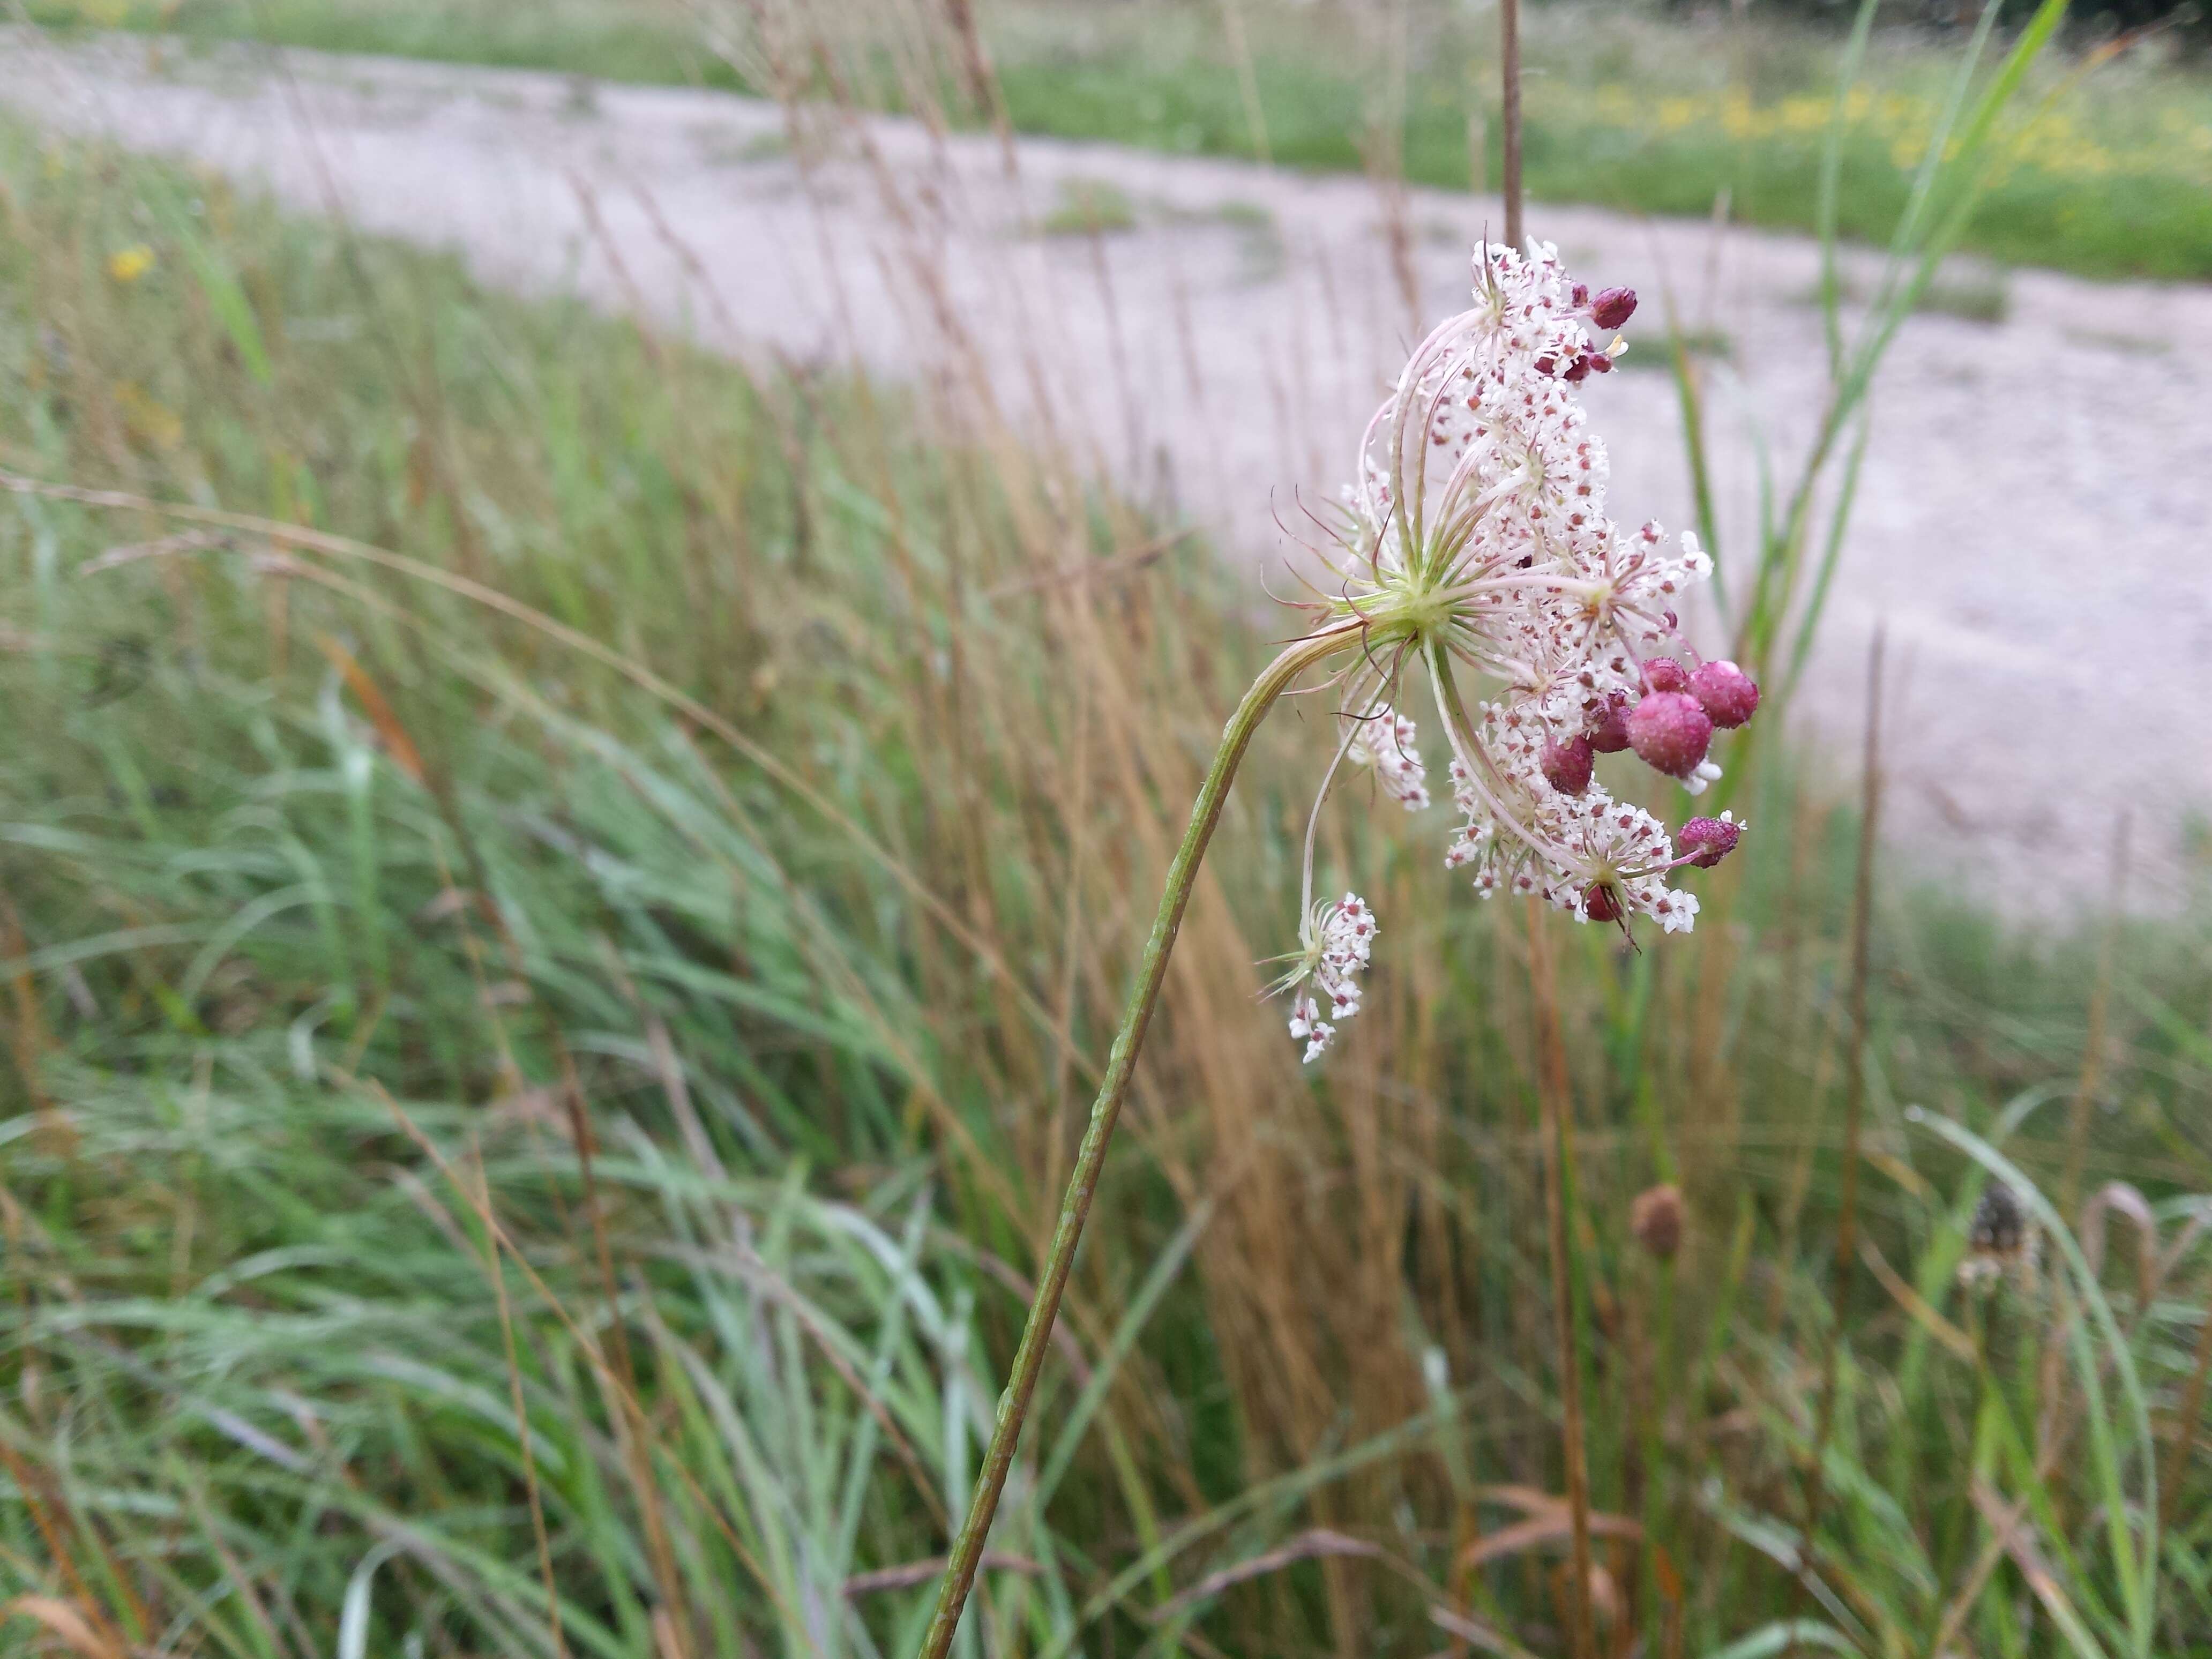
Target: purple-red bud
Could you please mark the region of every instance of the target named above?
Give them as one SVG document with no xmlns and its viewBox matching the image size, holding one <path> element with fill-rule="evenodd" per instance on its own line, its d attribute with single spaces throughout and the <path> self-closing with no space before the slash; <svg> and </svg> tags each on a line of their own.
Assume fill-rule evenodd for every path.
<svg viewBox="0 0 2212 1659">
<path fill-rule="evenodd" d="M 1741 837 L 1741 826 L 1731 818 L 1698 817 L 1687 821 L 1675 837 L 1676 847 L 1689 864 L 1700 868 L 1712 868 L 1735 849 Z"/>
<path fill-rule="evenodd" d="M 1601 374 L 1612 372 L 1613 362 L 1611 355 L 1602 352 L 1589 354 L 1585 360 L 1592 371 Z"/>
<path fill-rule="evenodd" d="M 1601 923 L 1619 921 L 1626 915 L 1620 895 L 1613 884 L 1607 880 L 1591 884 L 1583 895 L 1585 914 L 1590 921 Z"/>
<path fill-rule="evenodd" d="M 1656 692 L 1644 698 L 1629 714 L 1626 724 L 1630 744 L 1640 758 L 1662 774 L 1686 779 L 1692 775 L 1707 753 L 1713 729 L 1711 721 L 1693 697 L 1682 693 Z"/>
<path fill-rule="evenodd" d="M 1702 663 L 1690 676 L 1689 689 L 1716 726 L 1730 730 L 1747 723 L 1759 706 L 1760 693 L 1758 684 L 1731 660 L 1716 659 Z"/>
<path fill-rule="evenodd" d="M 1590 747 L 1597 753 L 1619 753 L 1629 748 L 1630 740 L 1626 723 L 1629 706 L 1625 696 L 1616 693 L 1609 696 L 1602 708 L 1591 720 L 1588 733 Z"/>
<path fill-rule="evenodd" d="M 1692 690 L 1692 678 L 1677 659 L 1662 656 L 1643 664 L 1643 676 L 1647 690 L 1654 692 L 1685 692 Z"/>
<path fill-rule="evenodd" d="M 1562 378 L 1571 383 L 1578 383 L 1586 379 L 1589 373 L 1593 359 L 1587 353 L 1577 357 L 1565 370 Z"/>
<path fill-rule="evenodd" d="M 1553 376 L 1558 367 L 1557 357 L 1553 354 L 1546 353 L 1534 359 L 1534 368 L 1537 374 L 1546 376 Z"/>
<path fill-rule="evenodd" d="M 1589 300 L 1589 290 L 1586 283 L 1576 283 L 1571 289 L 1571 304 L 1577 308 L 1586 306 Z"/>
<path fill-rule="evenodd" d="M 1591 304 L 1591 319 L 1600 330 L 1618 330 L 1628 321 L 1637 309 L 1638 299 L 1633 289 L 1626 287 L 1613 287 L 1599 291 Z"/>
<path fill-rule="evenodd" d="M 1594 748 L 1589 737 L 1577 734 L 1565 742 L 1547 741 L 1540 760 L 1544 776 L 1553 788 L 1567 795 L 1580 795 L 1588 787 L 1594 769 Z"/>
</svg>

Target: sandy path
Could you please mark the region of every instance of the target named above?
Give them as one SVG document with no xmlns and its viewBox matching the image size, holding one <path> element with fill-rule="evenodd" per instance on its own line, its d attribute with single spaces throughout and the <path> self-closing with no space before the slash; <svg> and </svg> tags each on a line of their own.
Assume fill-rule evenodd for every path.
<svg viewBox="0 0 2212 1659">
<path fill-rule="evenodd" d="M 0 41 L 0 100 L 52 126 L 212 164 L 313 211 L 337 198 L 359 227 L 461 252 L 481 278 L 528 291 L 572 284 L 610 307 L 635 303 L 719 348 L 926 376 L 958 372 L 945 325 L 984 346 L 1000 398 L 1162 508 L 1189 516 L 1255 562 L 1279 544 L 1268 503 L 1339 483 L 1352 442 L 1413 327 L 1371 185 L 1091 145 L 1023 140 L 1012 181 L 990 139 L 935 140 L 913 123 L 880 122 L 801 176 L 774 106 L 690 89 L 581 87 L 559 76 L 313 55 L 226 49 L 192 57 L 119 39 L 57 51 L 13 34 Z M 1800 712 L 1825 733 L 1855 732 L 1867 634 L 1884 621 L 1905 672 L 1893 744 L 1893 826 L 1923 860 L 2027 908 L 2096 893 L 2117 816 L 2132 811 L 2147 898 L 2173 863 L 2186 814 L 2212 804 L 2212 368 L 2190 343 L 2212 337 L 2212 292 L 2016 273 L 2002 324 L 1923 315 L 1907 323 L 1887 368 L 1836 605 Z M 1541 205 L 1530 219 L 1583 275 L 1656 294 L 1668 272 L 1692 325 L 1723 329 L 1735 346 L 1716 398 L 1723 557 L 1746 544 L 1758 429 L 1784 473 L 1817 405 L 1824 365 L 1808 240 Z M 1686 523 L 1688 492 L 1668 377 L 1626 368 L 1589 388 L 1594 420 L 1613 453 L 1615 517 Z M 1425 320 L 1464 303 L 1468 244 L 1498 216 L 1494 201 L 1414 191 L 1402 213 Z M 1098 238 L 1035 234 L 1068 186 L 1109 183 L 1134 208 L 1134 228 Z M 623 260 L 617 271 L 586 222 L 581 179 Z"/>
</svg>

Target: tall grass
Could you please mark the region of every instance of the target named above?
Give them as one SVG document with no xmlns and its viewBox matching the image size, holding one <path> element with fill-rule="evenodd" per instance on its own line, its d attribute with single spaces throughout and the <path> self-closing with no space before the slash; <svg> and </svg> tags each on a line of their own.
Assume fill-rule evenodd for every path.
<svg viewBox="0 0 2212 1659">
<path fill-rule="evenodd" d="M 1150 900 L 1222 717 L 1267 652 L 1242 591 L 1182 540 L 982 416 L 821 373 L 754 377 L 635 327 L 477 294 L 452 265 L 281 218 L 208 179 L 3 134 L 0 460 L 24 484 L 0 519 L 4 696 L 20 736 L 0 763 L 8 1036 L 0 1636 L 77 1653 L 677 1655 L 909 1651 L 978 1450 Z M 2081 1073 L 2095 943 L 2032 936 L 1897 882 L 1870 913 L 1862 1255 L 1845 1301 L 1826 1290 L 1837 1189 L 1853 823 L 1815 767 L 1758 772 L 1754 842 L 1718 872 L 1698 933 L 1639 956 L 1590 931 L 1552 939 L 1571 1150 L 1565 1241 L 1599 1574 L 1571 1584 L 1538 1127 L 1541 1065 L 1520 919 L 1457 902 L 1418 850 L 1334 823 L 1324 861 L 1389 917 L 1393 947 L 1328 1079 L 1302 1076 L 1251 964 L 1278 947 L 1310 777 L 1294 720 L 1261 732 L 1191 908 L 1101 1207 L 961 1652 L 1553 1652 L 1585 1595 L 1603 1652 L 2184 1653 L 2212 1644 L 2202 1411 L 2211 981 L 2203 892 L 2176 893 L 2115 951 L 2084 1206 L 2052 1207 L 2069 1151 L 2057 1118 Z M 2020 1185 L 2046 1242 L 1990 1288 L 1957 1280 L 1988 1170 Z M 1630 1231 L 1630 1199 L 1659 1180 L 1688 1195 L 1680 1252 L 1655 1256 Z M 1807 1551 L 1799 1492 L 1816 1458 L 1829 1496 Z M 1836 1409 L 1822 1442 L 1814 1380 L 1832 1340 Z"/>
</svg>

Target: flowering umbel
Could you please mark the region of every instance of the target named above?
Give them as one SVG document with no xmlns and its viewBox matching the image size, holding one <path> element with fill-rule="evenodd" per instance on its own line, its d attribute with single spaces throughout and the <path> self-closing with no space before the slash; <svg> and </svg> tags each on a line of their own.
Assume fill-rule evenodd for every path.
<svg viewBox="0 0 2212 1659">
<path fill-rule="evenodd" d="M 1635 310 L 1633 292 L 1571 284 L 1548 244 L 1527 252 L 1486 246 L 1474 258 L 1474 304 L 1423 340 L 1362 435 L 1355 480 L 1322 525 L 1332 587 L 1310 583 L 1311 641 L 1336 641 L 1357 659 L 1337 676 L 1343 729 L 1321 797 L 1346 757 L 1371 769 L 1381 791 L 1414 811 L 1429 802 L 1414 722 L 1402 708 L 1408 678 L 1427 680 L 1449 750 L 1453 802 L 1463 822 L 1443 855 L 1482 894 L 1533 894 L 1586 921 L 1655 921 L 1668 933 L 1692 928 L 1698 902 L 1668 880 L 1681 866 L 1708 867 L 1733 848 L 1742 825 L 1730 816 L 1693 820 L 1679 847 L 1657 817 L 1612 794 L 1593 777 L 1593 756 L 1627 751 L 1695 795 L 1722 775 L 1709 753 L 1717 732 L 1741 726 L 1758 706 L 1757 684 L 1733 662 L 1700 660 L 1680 637 L 1683 599 L 1712 568 L 1693 535 L 1672 546 L 1656 523 L 1625 533 L 1606 515 L 1607 451 L 1589 428 L 1577 392 L 1626 348 L 1615 331 Z M 1279 988 L 1293 994 L 1291 1031 L 1314 1060 L 1359 1001 L 1352 976 L 1366 965 L 1374 913 L 1354 896 L 1316 907 L 1311 901 L 1314 835 L 1308 828 L 1301 948 Z M 1486 690 L 1470 708 L 1460 690 L 1463 672 L 1482 676 Z"/>
<path fill-rule="evenodd" d="M 1335 1035 L 1333 1021 L 1357 1014 L 1360 1004 L 1357 976 L 1367 965 L 1376 927 L 1372 912 L 1357 895 L 1348 892 L 1340 900 L 1327 902 L 1311 910 L 1302 927 L 1301 948 L 1281 986 L 1292 992 L 1291 1036 L 1305 1043 L 1304 1059 L 1310 1062 L 1326 1050 Z"/>
</svg>

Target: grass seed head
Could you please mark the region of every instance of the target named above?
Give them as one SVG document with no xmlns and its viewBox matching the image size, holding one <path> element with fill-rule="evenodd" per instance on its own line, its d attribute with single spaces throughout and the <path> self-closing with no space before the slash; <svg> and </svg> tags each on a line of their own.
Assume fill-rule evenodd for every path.
<svg viewBox="0 0 2212 1659">
<path fill-rule="evenodd" d="M 1637 1195 L 1631 1204 L 1629 1224 L 1632 1234 L 1648 1254 L 1662 1261 L 1671 1261 L 1679 1250 L 1684 1230 L 1685 1209 L 1681 1189 L 1672 1182 L 1653 1186 Z"/>
</svg>

